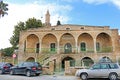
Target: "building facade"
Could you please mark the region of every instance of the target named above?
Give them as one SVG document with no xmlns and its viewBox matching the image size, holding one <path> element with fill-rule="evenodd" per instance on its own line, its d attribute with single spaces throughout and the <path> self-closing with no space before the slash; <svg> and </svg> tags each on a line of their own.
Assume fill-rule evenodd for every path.
<svg viewBox="0 0 120 80">
<path fill-rule="evenodd" d="M 119 60 L 119 38 L 118 29 L 110 29 L 110 27 L 108 26 L 98 26 L 80 25 L 73 25 L 69 24 L 61 25 L 51 26 L 50 21 L 50 16 L 49 11 L 47 11 L 45 23 L 45 26 L 40 28 L 33 28 L 26 31 L 21 32 L 19 42 L 19 50 L 18 54 L 19 56 L 18 58 L 19 62 L 24 61 L 37 61 L 44 65 L 49 65 L 47 64 L 51 61 L 54 61 L 54 66 L 56 71 L 57 70 L 64 69 L 65 65 L 65 61 L 68 60 L 72 63 L 69 64 L 72 66 L 89 66 L 94 63 L 99 61 L 99 59 L 103 58 L 110 59 L 115 62 Z"/>
</svg>

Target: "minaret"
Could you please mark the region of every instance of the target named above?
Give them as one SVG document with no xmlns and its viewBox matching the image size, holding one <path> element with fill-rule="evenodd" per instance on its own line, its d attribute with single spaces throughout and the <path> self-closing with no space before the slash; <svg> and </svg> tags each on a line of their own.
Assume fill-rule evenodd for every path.
<svg viewBox="0 0 120 80">
<path fill-rule="evenodd" d="M 47 10 L 47 12 L 45 16 L 45 26 L 48 26 L 46 27 L 51 26 L 50 21 L 50 17 L 49 10 Z"/>
</svg>

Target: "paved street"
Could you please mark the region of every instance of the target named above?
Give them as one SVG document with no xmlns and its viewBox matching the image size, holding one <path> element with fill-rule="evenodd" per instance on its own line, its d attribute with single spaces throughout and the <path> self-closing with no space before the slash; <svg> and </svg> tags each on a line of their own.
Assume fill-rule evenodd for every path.
<svg viewBox="0 0 120 80">
<path fill-rule="evenodd" d="M 71 76 L 62 76 L 48 75 L 44 75 L 32 77 L 27 77 L 23 75 L 13 75 L 3 74 L 5 75 L 0 75 L 0 80 L 81 80 L 76 78 L 77 77 Z"/>
<path fill-rule="evenodd" d="M 27 77 L 23 75 L 15 75 L 3 74 L 5 75 L 0 75 L 0 80 L 80 80 L 80 79 L 74 76 L 69 76 L 55 75 L 44 75 L 31 77 Z M 88 79 L 91 80 L 110 80 L 108 79 Z"/>
</svg>

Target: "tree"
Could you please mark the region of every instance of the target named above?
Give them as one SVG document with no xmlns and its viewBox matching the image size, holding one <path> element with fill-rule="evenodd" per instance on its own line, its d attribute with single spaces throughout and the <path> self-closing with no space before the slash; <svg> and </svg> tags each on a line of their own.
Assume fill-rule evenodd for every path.
<svg viewBox="0 0 120 80">
<path fill-rule="evenodd" d="M 0 50 L 2 54 L 2 56 L 5 56 L 3 57 L 8 56 L 12 56 L 13 52 L 14 52 L 14 48 L 12 47 L 7 47 L 9 48 L 5 48 Z"/>
<path fill-rule="evenodd" d="M 34 18 L 29 18 L 26 22 L 26 27 L 27 29 L 31 28 L 35 28 L 42 27 L 42 23 L 41 20 L 38 20 L 33 17 Z"/>
<path fill-rule="evenodd" d="M 6 14 L 9 14 L 7 13 L 8 9 L 7 6 L 9 5 L 7 4 L 2 1 L 0 1 L 0 17 L 2 17 Z"/>
<path fill-rule="evenodd" d="M 20 31 L 25 30 L 25 26 L 24 22 L 19 22 L 18 24 L 14 26 L 13 36 L 10 38 L 10 42 L 12 46 L 12 47 L 16 48 L 17 44 L 18 46 L 19 40 Z"/>
<path fill-rule="evenodd" d="M 34 18 L 30 18 L 25 22 L 20 22 L 16 25 L 15 25 L 13 33 L 13 35 L 10 39 L 10 44 L 11 42 L 12 47 L 16 48 L 19 42 L 19 38 L 20 34 L 21 31 L 26 30 L 31 28 L 35 28 L 42 27 L 42 23 L 41 20 L 38 19 L 38 20 Z"/>
</svg>

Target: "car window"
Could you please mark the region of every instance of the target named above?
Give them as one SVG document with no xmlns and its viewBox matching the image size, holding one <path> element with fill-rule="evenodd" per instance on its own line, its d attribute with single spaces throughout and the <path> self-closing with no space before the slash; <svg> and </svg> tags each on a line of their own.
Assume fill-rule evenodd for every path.
<svg viewBox="0 0 120 80">
<path fill-rule="evenodd" d="M 118 65 L 116 64 L 109 64 L 111 69 L 117 69 L 118 67 Z"/>
<path fill-rule="evenodd" d="M 5 63 L 0 63 L 0 66 L 3 66 L 4 64 Z"/>
<path fill-rule="evenodd" d="M 22 65 L 27 66 L 33 66 L 33 63 L 27 62 L 26 62 Z"/>
<path fill-rule="evenodd" d="M 94 65 L 93 65 L 92 69 L 100 69 L 100 64 L 96 64 Z"/>
<path fill-rule="evenodd" d="M 9 64 L 5 64 L 5 66 L 11 66 Z"/>
<path fill-rule="evenodd" d="M 22 65 L 27 66 L 32 66 L 41 67 L 41 65 L 39 63 L 35 62 L 26 62 Z"/>
<path fill-rule="evenodd" d="M 108 64 L 101 64 L 101 69 L 108 69 L 108 67 L 109 69 Z"/>
<path fill-rule="evenodd" d="M 40 64 L 36 62 L 34 65 L 38 67 L 42 67 L 41 66 Z"/>
<path fill-rule="evenodd" d="M 23 65 L 23 63 L 21 63 L 16 66 L 22 67 Z"/>
</svg>

